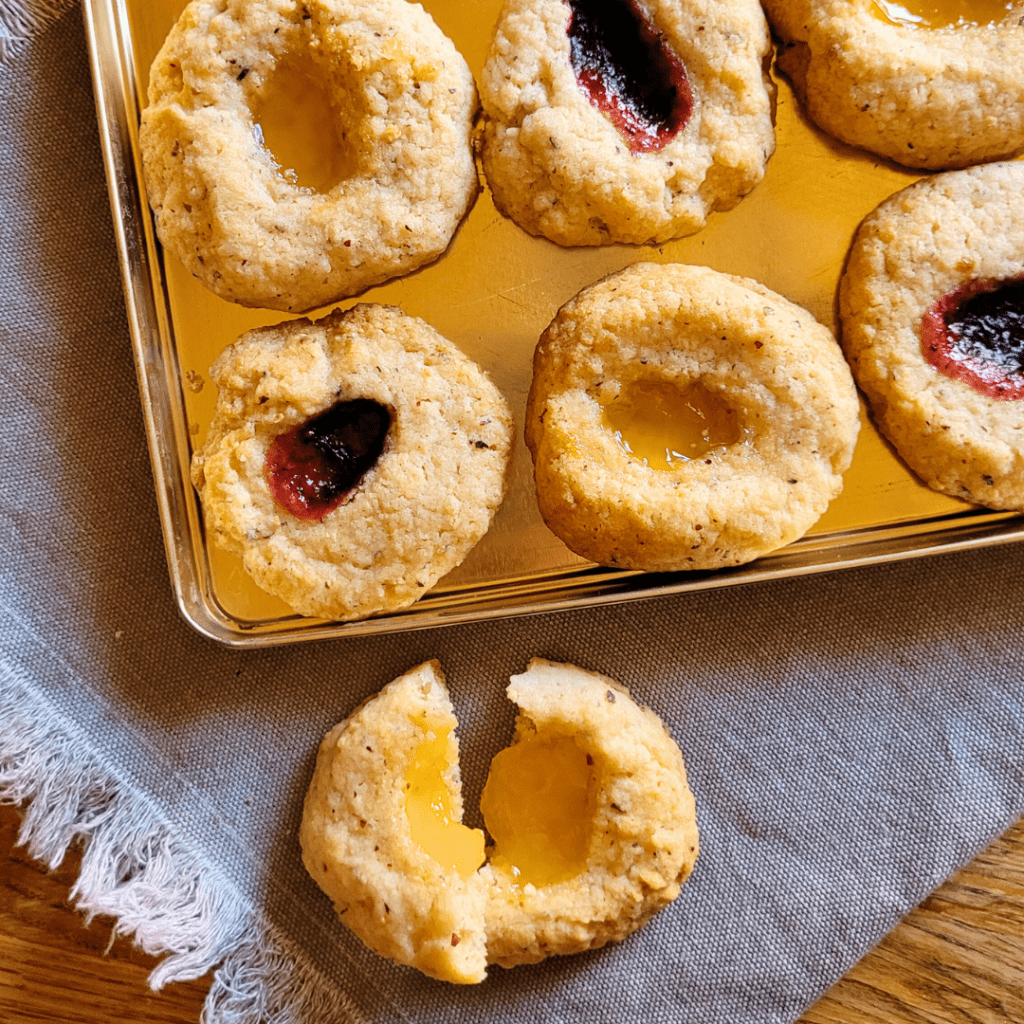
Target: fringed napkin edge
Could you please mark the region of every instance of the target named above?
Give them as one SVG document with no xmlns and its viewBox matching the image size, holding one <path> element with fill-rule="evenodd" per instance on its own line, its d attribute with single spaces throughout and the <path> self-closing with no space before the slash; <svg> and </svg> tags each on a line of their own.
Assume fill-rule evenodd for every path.
<svg viewBox="0 0 1024 1024">
<path fill-rule="evenodd" d="M 216 968 L 202 1016 L 202 1024 L 298 1024 L 304 1022 L 355 1024 L 364 1019 L 347 996 L 323 978 L 293 944 L 273 928 L 218 867 L 197 857 L 153 804 L 103 764 L 100 756 L 26 681 L 19 669 L 0 659 L 0 803 L 22 807 L 23 817 L 18 839 L 32 857 L 54 869 L 74 843 L 82 846 L 81 870 L 70 897 L 87 921 L 100 914 L 114 918 L 114 935 L 129 937 L 145 952 L 162 958 L 148 979 L 155 992 L 169 983 L 197 978 Z"/>
<path fill-rule="evenodd" d="M 0 0 L 0 67 L 23 51 L 28 42 L 68 11 L 77 5 L 77 0 Z"/>
</svg>

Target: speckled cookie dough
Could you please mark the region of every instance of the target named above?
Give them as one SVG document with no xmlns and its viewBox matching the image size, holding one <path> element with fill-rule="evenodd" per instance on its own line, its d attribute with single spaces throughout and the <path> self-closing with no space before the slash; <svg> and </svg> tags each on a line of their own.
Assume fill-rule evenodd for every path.
<svg viewBox="0 0 1024 1024">
<path fill-rule="evenodd" d="M 812 120 L 836 138 L 913 168 L 948 169 L 1004 158 L 1024 149 L 1024 3 L 999 0 L 951 0 L 945 5 L 948 18 L 929 21 L 925 7 L 934 11 L 936 4 L 876 2 L 872 0 L 765 0 L 764 6 L 774 30 L 782 40 L 777 63 L 788 76 Z M 979 22 L 957 23 L 959 16 Z"/>
<path fill-rule="evenodd" d="M 221 297 L 246 305 L 301 312 L 350 296 L 436 259 L 445 249 L 480 188 L 469 135 L 478 99 L 467 63 L 418 4 L 390 0 L 193 0 L 172 30 L 153 65 L 140 136 L 145 183 L 161 243 L 199 279 Z M 322 90 L 345 163 L 339 180 L 324 181 L 321 191 L 291 180 L 265 145 L 254 112 L 276 88 L 276 72 L 289 68 L 304 76 L 306 95 Z"/>
<path fill-rule="evenodd" d="M 583 290 L 560 310 L 537 346 L 526 420 L 526 441 L 533 457 L 538 501 L 546 523 L 574 552 L 599 564 L 646 570 L 712 569 L 746 562 L 798 539 L 815 523 L 842 487 L 842 475 L 850 464 L 859 430 L 859 405 L 850 371 L 831 332 L 802 309 L 758 283 L 694 266 L 640 263 Z M 652 455 L 641 457 L 649 436 Z M 662 421 L 647 422 L 661 411 Z"/>
<path fill-rule="evenodd" d="M 874 419 L 911 469 L 932 488 L 995 509 L 1024 509 L 1024 211 L 1024 164 L 1014 161 L 949 172 L 916 183 L 885 200 L 860 226 L 840 288 L 842 341 L 858 383 L 869 399 Z"/>
<path fill-rule="evenodd" d="M 774 88 L 764 69 L 771 45 L 765 18 L 756 0 L 612 0 L 590 5 L 563 0 L 505 0 L 479 86 L 485 117 L 480 141 L 484 171 L 498 208 L 528 231 L 567 246 L 662 241 L 699 231 L 711 211 L 730 209 L 761 180 L 775 145 L 772 111 Z M 631 79 L 635 88 L 618 87 Z M 641 99 L 629 98 L 644 89 Z"/>
<path fill-rule="evenodd" d="M 526 672 L 512 677 L 507 694 L 520 707 L 511 754 L 521 745 L 564 742 L 572 746 L 591 771 L 587 828 L 581 837 L 582 871 L 544 884 L 534 884 L 518 871 L 514 857 L 502 856 L 501 840 L 490 852 L 490 861 L 481 871 L 489 883 L 486 906 L 487 960 L 504 967 L 536 962 L 550 955 L 575 953 L 624 939 L 679 896 L 681 885 L 693 871 L 699 845 L 694 803 L 680 750 L 655 712 L 634 702 L 626 688 L 605 676 L 570 665 L 533 658 Z M 562 816 L 560 829 L 568 845 L 576 824 L 570 815 Z M 496 770 L 494 764 L 482 799 L 486 822 L 493 833 L 487 793 Z"/>
<path fill-rule="evenodd" d="M 447 982 L 474 983 L 484 979 L 488 963 L 511 967 L 620 941 L 673 901 L 694 868 L 699 845 L 694 802 L 679 748 L 657 715 L 634 701 L 625 687 L 605 676 L 569 665 L 534 658 L 524 673 L 512 677 L 507 694 L 520 706 L 513 743 L 493 759 L 480 804 L 491 840 L 486 849 L 484 832 L 464 826 L 455 715 L 438 662 L 426 662 L 396 679 L 326 734 L 305 800 L 299 835 L 304 865 L 350 930 L 377 953 Z"/>
<path fill-rule="evenodd" d="M 484 534 L 503 496 L 512 440 L 512 419 L 502 395 L 476 364 L 424 322 L 389 306 L 361 304 L 346 312 L 337 311 L 315 322 L 301 319 L 248 332 L 222 353 L 209 372 L 220 393 L 205 444 L 193 455 L 192 478 L 202 500 L 205 529 L 216 543 L 243 558 L 245 569 L 263 589 L 278 596 L 303 615 L 346 621 L 408 607 L 462 560 Z"/>
</svg>

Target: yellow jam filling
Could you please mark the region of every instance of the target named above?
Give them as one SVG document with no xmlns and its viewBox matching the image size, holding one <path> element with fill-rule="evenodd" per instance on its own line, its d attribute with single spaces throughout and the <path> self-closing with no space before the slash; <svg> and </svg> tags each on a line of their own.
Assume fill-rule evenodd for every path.
<svg viewBox="0 0 1024 1024">
<path fill-rule="evenodd" d="M 350 155 L 338 135 L 336 115 L 324 85 L 297 59 L 285 56 L 275 67 L 263 95 L 254 102 L 252 112 L 257 134 L 276 162 L 283 177 L 293 184 L 319 192 L 326 192 L 348 175 Z"/>
<path fill-rule="evenodd" d="M 623 385 L 619 395 L 602 408 L 603 423 L 629 455 L 658 470 L 672 470 L 682 462 L 704 457 L 713 450 L 736 443 L 742 436 L 742 428 L 736 411 L 725 405 L 720 397 L 698 382 L 682 389 L 670 383 L 640 380 Z"/>
<path fill-rule="evenodd" d="M 968 25 L 987 25 L 1003 20 L 1013 5 L 1004 0 L 904 0 L 900 3 L 893 0 L 870 0 L 872 14 L 878 19 L 897 25 L 932 29 Z"/>
<path fill-rule="evenodd" d="M 453 868 L 466 878 L 481 866 L 485 859 L 483 831 L 471 829 L 452 819 L 450 794 L 443 775 L 449 766 L 449 730 L 441 730 L 418 746 L 406 775 L 406 811 L 412 837 L 426 852 L 443 866 Z"/>
<path fill-rule="evenodd" d="M 596 804 L 597 770 L 586 753 L 569 736 L 539 735 L 506 748 L 493 758 L 481 799 L 481 808 L 487 829 L 496 845 L 490 863 L 510 874 L 518 885 L 542 886 L 571 878 L 584 871 L 587 863 Z"/>
</svg>

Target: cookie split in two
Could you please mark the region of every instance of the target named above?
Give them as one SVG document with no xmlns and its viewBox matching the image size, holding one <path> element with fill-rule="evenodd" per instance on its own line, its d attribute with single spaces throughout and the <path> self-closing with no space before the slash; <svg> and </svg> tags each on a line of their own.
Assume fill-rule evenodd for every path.
<svg viewBox="0 0 1024 1024">
<path fill-rule="evenodd" d="M 321 744 L 300 827 L 303 862 L 312 877 L 332 900 L 342 922 L 375 952 L 443 980 L 466 984 L 483 980 L 489 963 L 509 967 L 597 947 L 624 938 L 677 897 L 697 858 L 698 842 L 694 803 L 678 747 L 654 712 L 637 704 L 624 687 L 606 676 L 534 658 L 525 673 L 513 677 L 507 692 L 520 708 L 512 744 L 493 758 L 480 805 L 491 842 L 485 849 L 485 833 L 464 826 L 456 721 L 439 664 L 430 661 L 399 677 L 328 733 Z"/>
</svg>

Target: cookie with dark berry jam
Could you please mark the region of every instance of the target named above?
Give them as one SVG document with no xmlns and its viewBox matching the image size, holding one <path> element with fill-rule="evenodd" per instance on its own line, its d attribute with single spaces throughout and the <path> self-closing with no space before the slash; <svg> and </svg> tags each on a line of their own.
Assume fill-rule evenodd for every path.
<svg viewBox="0 0 1024 1024">
<path fill-rule="evenodd" d="M 928 311 L 922 321 L 922 350 L 926 359 L 946 376 L 963 381 L 981 394 L 1007 401 L 1024 400 L 1024 274 L 1008 280 L 988 280 L 975 278 L 942 296 Z"/>
<path fill-rule="evenodd" d="M 843 346 L 877 422 L 909 467 L 934 489 L 996 509 L 1024 509 L 1024 217 L 1019 198 L 1024 185 L 1024 163 L 1003 162 L 942 174 L 915 183 L 882 203 L 860 226 L 840 289 Z"/>
<path fill-rule="evenodd" d="M 274 500 L 295 517 L 318 522 L 354 494 L 365 475 L 382 455 L 388 438 L 391 415 L 386 407 L 370 399 L 358 398 L 336 402 L 324 411 L 275 438 L 266 456 L 266 475 Z"/>
<path fill-rule="evenodd" d="M 205 528 L 217 544 L 242 557 L 245 569 L 264 590 L 279 596 L 302 615 L 345 621 L 395 611 L 412 604 L 464 558 L 486 531 L 504 493 L 512 439 L 512 420 L 503 396 L 477 365 L 424 322 L 389 306 L 362 304 L 312 322 L 304 318 L 250 331 L 223 352 L 210 371 L 219 390 L 218 404 L 205 442 L 192 459 L 192 479 L 201 497 Z"/>
<path fill-rule="evenodd" d="M 774 87 L 765 70 L 772 43 L 758 0 L 648 0 L 505 0 L 479 85 L 484 115 L 481 137 L 483 167 L 497 207 L 527 231 L 567 246 L 664 241 L 699 231 L 711 211 L 730 209 L 760 181 L 775 145 L 772 111 Z"/>
<path fill-rule="evenodd" d="M 567 0 L 571 15 L 568 30 L 572 68 L 581 91 L 593 107 L 605 114 L 625 140 L 632 154 L 660 151 L 685 128 L 693 112 L 693 101 L 686 69 L 681 59 L 634 0 Z"/>
</svg>

